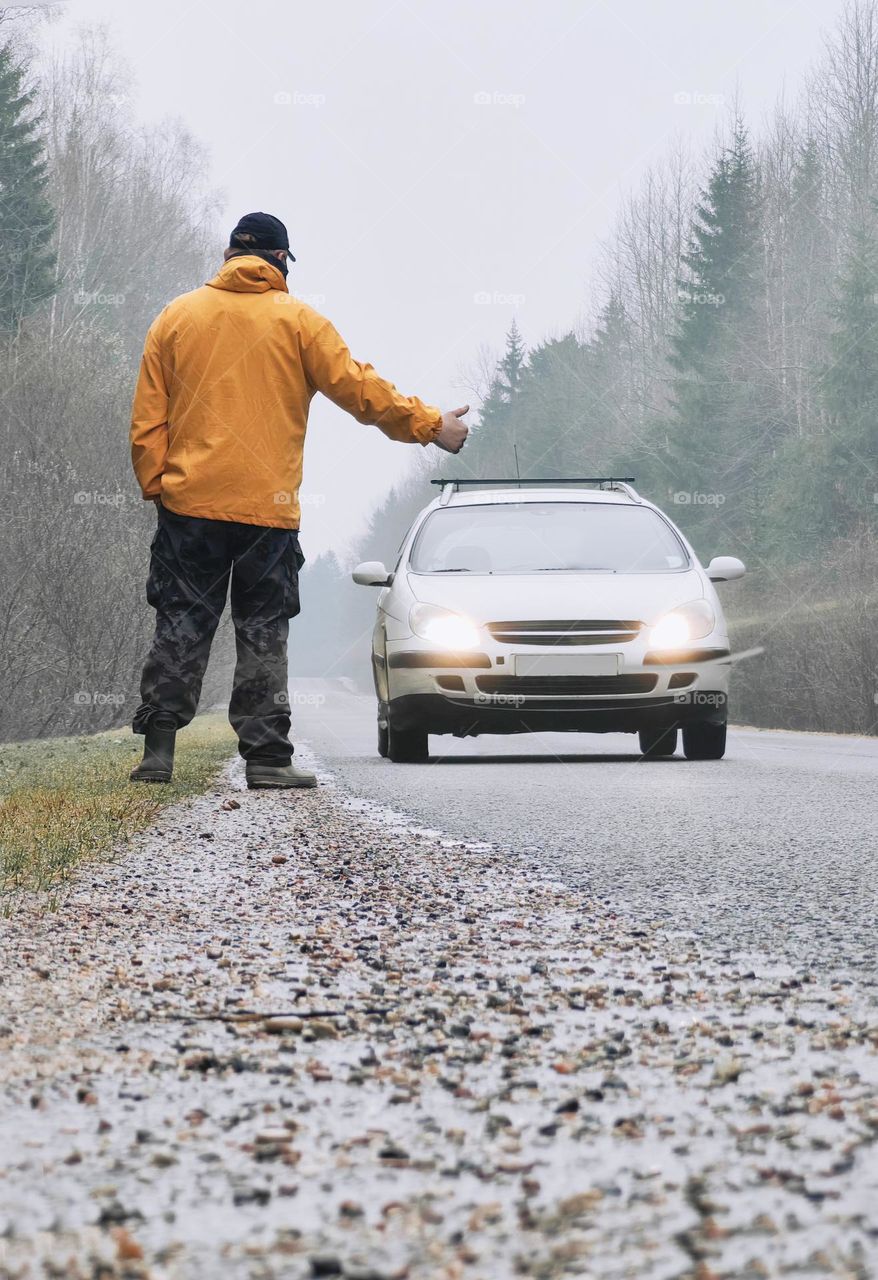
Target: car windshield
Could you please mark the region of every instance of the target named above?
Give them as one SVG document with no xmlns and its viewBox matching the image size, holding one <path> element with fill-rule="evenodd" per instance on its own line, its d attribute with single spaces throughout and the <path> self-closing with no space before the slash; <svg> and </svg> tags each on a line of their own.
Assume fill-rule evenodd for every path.
<svg viewBox="0 0 878 1280">
<path fill-rule="evenodd" d="M 435 509 L 425 520 L 415 540 L 410 559 L 410 568 L 417 573 L 525 574 L 576 572 L 633 573 L 668 572 L 686 568 L 689 560 L 684 547 L 669 525 L 651 508 L 604 502 L 510 502 Z"/>
</svg>

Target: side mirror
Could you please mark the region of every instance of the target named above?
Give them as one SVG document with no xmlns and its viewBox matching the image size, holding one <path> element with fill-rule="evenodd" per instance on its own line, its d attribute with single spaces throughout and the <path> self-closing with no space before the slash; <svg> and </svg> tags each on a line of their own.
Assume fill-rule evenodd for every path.
<svg viewBox="0 0 878 1280">
<path fill-rule="evenodd" d="M 392 574 L 389 574 L 383 563 L 379 561 L 370 561 L 359 564 L 354 570 L 352 574 L 353 581 L 360 585 L 384 587 L 389 586 L 392 581 Z"/>
<path fill-rule="evenodd" d="M 705 570 L 711 582 L 726 582 L 742 578 L 746 571 L 744 563 L 739 558 L 728 556 L 719 556 L 712 559 Z"/>
</svg>

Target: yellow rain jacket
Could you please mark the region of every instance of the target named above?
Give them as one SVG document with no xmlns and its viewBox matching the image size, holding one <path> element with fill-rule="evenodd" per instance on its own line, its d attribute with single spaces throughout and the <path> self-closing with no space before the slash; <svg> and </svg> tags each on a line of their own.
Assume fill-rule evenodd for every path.
<svg viewBox="0 0 878 1280">
<path fill-rule="evenodd" d="M 369 365 L 356 362 L 331 322 L 289 294 L 283 274 L 257 255 L 231 257 L 209 283 L 170 302 L 148 331 L 133 407 L 130 438 L 133 466 L 145 500 L 158 497 L 173 513 L 297 530 L 304 441 L 310 403 L 318 390 L 364 424 L 376 425 L 393 440 L 429 444 L 441 428 L 441 412 L 414 397 L 404 397 Z"/>
</svg>

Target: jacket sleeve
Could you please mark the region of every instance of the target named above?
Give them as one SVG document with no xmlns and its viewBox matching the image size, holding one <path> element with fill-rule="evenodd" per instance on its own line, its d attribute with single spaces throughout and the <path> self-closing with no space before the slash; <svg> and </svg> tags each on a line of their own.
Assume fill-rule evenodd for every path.
<svg viewBox="0 0 878 1280">
<path fill-rule="evenodd" d="M 166 368 L 162 347 L 161 315 L 150 327 L 146 339 L 133 403 L 130 437 L 132 463 L 144 500 L 161 496 L 161 481 L 168 449 L 168 419 L 169 397 Z"/>
<path fill-rule="evenodd" d="M 313 332 L 303 335 L 302 354 L 305 371 L 313 387 L 362 423 L 377 426 L 386 435 L 395 441 L 430 444 L 441 430 L 442 414 L 438 408 L 428 406 L 416 397 L 404 397 L 392 383 L 380 377 L 371 365 L 358 362 L 352 356 L 347 346 L 332 324 L 321 317 Z"/>
</svg>

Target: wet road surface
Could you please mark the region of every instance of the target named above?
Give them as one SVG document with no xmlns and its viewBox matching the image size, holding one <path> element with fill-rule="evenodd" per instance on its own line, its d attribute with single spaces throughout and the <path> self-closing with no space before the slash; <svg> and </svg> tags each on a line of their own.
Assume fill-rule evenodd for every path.
<svg viewBox="0 0 878 1280">
<path fill-rule="evenodd" d="M 697 933 L 705 939 L 806 964 L 849 972 L 870 988 L 876 971 L 876 886 L 878 882 L 878 738 L 731 729 L 727 756 L 722 762 L 689 762 L 679 753 L 669 760 L 642 761 L 633 735 L 548 734 L 470 739 L 431 736 L 431 761 L 425 765 L 395 765 L 376 755 L 375 698 L 355 692 L 348 682 L 292 680 L 294 731 L 306 740 L 343 787 L 422 826 L 531 855 L 538 866 L 613 907 Z"/>
</svg>

